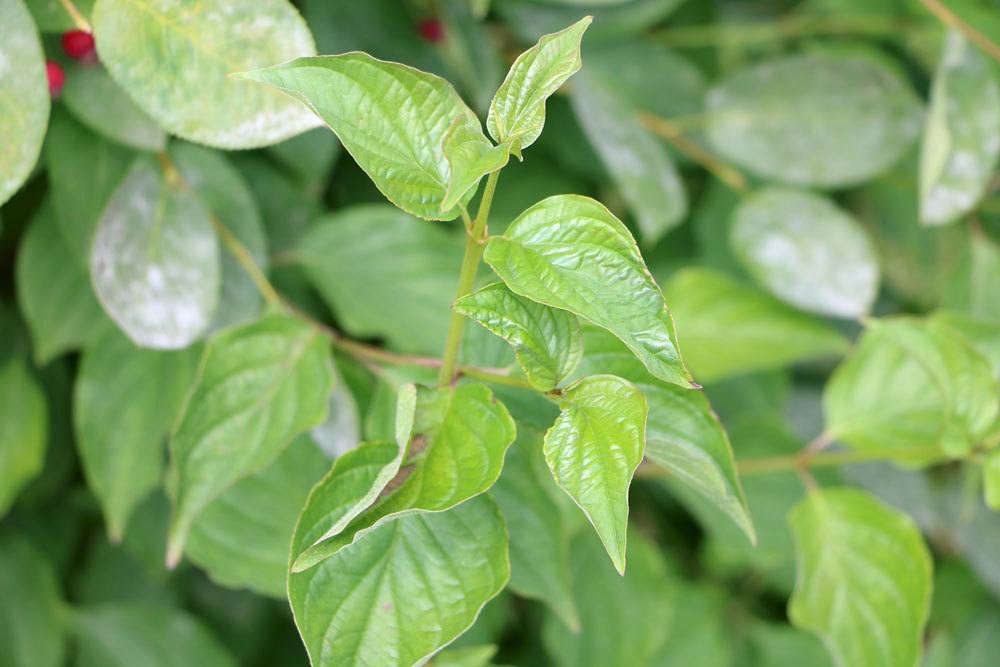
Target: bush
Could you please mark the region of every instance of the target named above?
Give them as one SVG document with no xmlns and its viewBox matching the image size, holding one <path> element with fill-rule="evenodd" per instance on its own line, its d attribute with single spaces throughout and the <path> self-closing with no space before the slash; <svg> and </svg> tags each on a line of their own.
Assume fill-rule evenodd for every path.
<svg viewBox="0 0 1000 667">
<path fill-rule="evenodd" d="M 0 248 L 4 253 L 0 386 L 0 665 L 338 665 L 793 666 L 993 665 L 1000 646 L 1000 517 L 1000 220 L 994 191 L 1000 142 L 999 19 L 986 3 L 826 1 L 764 5 L 670 0 L 325 1 L 249 0 L 0 0 Z"/>
</svg>

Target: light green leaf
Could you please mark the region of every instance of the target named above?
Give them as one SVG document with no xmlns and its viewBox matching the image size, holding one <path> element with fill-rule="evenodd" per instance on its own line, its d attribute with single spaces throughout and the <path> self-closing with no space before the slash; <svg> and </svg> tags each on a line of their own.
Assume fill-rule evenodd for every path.
<svg viewBox="0 0 1000 667">
<path fill-rule="evenodd" d="M 138 159 L 106 206 L 95 234 L 90 254 L 90 271 L 96 293 L 106 312 L 131 339 L 141 346 L 165 349 L 185 347 L 199 337 L 208 325 L 218 303 L 220 272 L 219 245 L 207 211 L 195 196 L 174 178 L 166 177 L 152 160 Z"/>
<path fill-rule="evenodd" d="M 165 0 L 98 0 L 92 16 L 99 57 L 114 79 L 142 109 L 172 134 L 200 143 L 226 149 L 251 148 L 275 143 L 318 125 L 317 119 L 307 110 L 282 95 L 227 76 L 232 73 L 316 53 L 310 31 L 294 7 L 285 0 L 202 0 L 196 5 L 179 4 Z"/>
<path fill-rule="evenodd" d="M 329 125 L 358 164 L 392 203 L 409 213 L 428 220 L 450 220 L 459 215 L 458 207 L 442 208 L 452 174 L 444 150 L 445 138 L 456 119 L 461 125 L 460 141 L 464 143 L 478 126 L 478 121 L 447 80 L 400 64 L 379 60 L 360 51 L 340 55 L 302 58 L 281 65 L 239 74 L 240 78 L 270 84 L 302 101 Z M 456 190 L 450 198 L 465 203 L 472 192 L 460 193 Z M 362 125 L 357 122 L 358 109 L 365 109 L 366 119 Z"/>
<path fill-rule="evenodd" d="M 73 616 L 73 630 L 77 643 L 78 654 L 76 664 L 80 667 L 135 667 L 139 665 L 155 665 L 159 667 L 186 667 L 192 665 L 203 667 L 236 667 L 237 661 L 198 619 L 181 610 L 141 603 L 112 603 L 79 609 Z"/>
<path fill-rule="evenodd" d="M 268 248 L 264 228 L 253 193 L 241 175 L 222 154 L 194 145 L 176 142 L 171 145 L 169 153 L 186 184 L 192 188 L 198 198 L 220 224 L 232 234 L 248 251 L 260 270 L 266 274 L 268 262 Z M 230 250 L 221 250 L 221 289 L 218 306 L 209 327 L 209 332 L 251 320 L 259 314 L 262 300 L 255 283 Z"/>
<path fill-rule="evenodd" d="M 88 264 L 93 237 L 107 203 L 125 177 L 133 160 L 134 153 L 121 145 L 89 130 L 64 109 L 56 106 L 51 115 L 45 153 L 47 172 L 52 201 L 64 239 L 76 263 L 89 273 Z"/>
<path fill-rule="evenodd" d="M 942 321 L 934 320 L 927 322 L 905 318 L 871 321 L 852 355 L 836 370 L 826 386 L 824 400 L 828 434 L 858 449 L 896 449 L 900 458 L 919 461 L 943 456 L 964 456 L 988 430 L 998 413 L 1000 398 L 991 364 Z"/>
<path fill-rule="evenodd" d="M 519 594 L 544 601 L 569 628 L 579 630 L 580 622 L 571 591 L 569 573 L 570 537 L 574 526 L 567 516 L 560 501 L 568 502 L 553 482 L 542 456 L 542 439 L 540 434 L 519 424 L 518 442 L 508 452 L 503 472 L 490 492 L 501 509 L 510 533 L 511 588 Z"/>
<path fill-rule="evenodd" d="M 60 667 L 65 661 L 65 642 L 62 624 L 63 608 L 56 572 L 46 555 L 20 534 L 8 529 L 0 534 L 0 663 L 6 667 Z"/>
<path fill-rule="evenodd" d="M 1000 282 L 1000 246 L 989 236 L 979 230 L 968 235 L 969 251 L 961 265 L 957 266 L 950 276 L 951 280 L 942 298 L 943 306 L 960 311 L 978 319 L 1000 323 L 1000 291 L 996 287 Z"/>
<path fill-rule="evenodd" d="M 166 134 L 160 126 L 141 110 L 113 79 L 103 67 L 90 63 L 72 65 L 67 68 L 66 82 L 61 93 L 61 99 L 69 110 L 84 124 L 94 131 L 127 147 L 145 151 L 162 151 L 166 144 Z"/>
<path fill-rule="evenodd" d="M 581 379 L 566 389 L 560 400 L 561 413 L 544 438 L 545 459 L 556 482 L 584 512 L 596 530 L 619 573 L 624 574 L 625 566 L 628 507 L 628 491 L 634 471 L 643 458 L 648 407 L 643 394 L 631 383 L 612 375 L 599 375 Z"/>
<path fill-rule="evenodd" d="M 482 495 L 444 512 L 410 514 L 373 529 L 365 538 L 347 546 L 316 567 L 289 577 L 289 595 L 295 621 L 315 667 L 351 667 L 355 665 L 406 666 L 420 663 L 471 626 L 484 604 L 500 592 L 509 578 L 506 530 L 498 509 L 492 501 Z M 293 543 L 293 552 L 303 549 L 306 545 Z"/>
<path fill-rule="evenodd" d="M 44 53 L 32 18 L 22 0 L 4 0 L 0 7 L 0 25 L 4 25 L 4 37 L 0 44 L 0 132 L 0 204 L 6 202 L 28 178 L 38 159 L 46 131 L 50 105 Z"/>
<path fill-rule="evenodd" d="M 305 570 L 358 541 L 382 524 L 414 512 L 442 512 L 488 490 L 499 477 L 505 454 L 515 437 L 516 427 L 509 413 L 484 384 L 469 384 L 435 389 L 420 387 L 414 397 L 406 390 L 401 391 L 396 413 L 396 440 L 400 447 L 407 445 L 401 468 L 392 447 L 385 446 L 377 453 L 371 447 L 365 457 L 377 455 L 377 465 L 370 461 L 365 464 L 365 485 L 327 491 L 323 488 L 345 485 L 341 477 L 363 474 L 352 470 L 359 463 L 336 465 L 309 498 L 315 509 L 307 504 L 306 519 L 299 524 L 293 543 L 298 544 L 312 540 L 307 551 L 300 552 L 292 566 L 293 573 Z M 332 518 L 323 531 L 311 517 L 325 515 Z M 374 499 L 376 504 L 361 512 Z M 415 413 L 409 407 L 415 399 Z M 343 500 L 345 492 L 351 500 Z"/>
<path fill-rule="evenodd" d="M 932 83 L 930 103 L 925 125 L 920 164 L 920 219 L 925 224 L 946 224 L 971 211 L 985 193 L 1000 153 L 1000 91 L 994 70 L 994 63 L 976 47 L 969 43 L 957 29 L 950 29 L 947 35 L 939 64 Z"/>
<path fill-rule="evenodd" d="M 541 133 L 545 120 L 545 101 L 553 94 L 576 72 L 581 68 L 580 45 L 584 34 L 593 19 L 588 15 L 562 31 L 542 36 L 537 44 L 521 54 L 514 62 L 491 102 L 487 120 L 487 127 L 492 137 L 499 143 L 508 145 L 511 152 L 520 158 L 522 151 L 533 143 Z"/>
<path fill-rule="evenodd" d="M 437 354 L 446 335 L 449 309 L 457 283 L 456 272 L 462 257 L 462 240 L 435 226 L 423 224 L 402 212 L 382 204 L 368 204 L 346 208 L 317 220 L 299 244 L 299 255 L 308 275 L 347 332 L 356 337 L 384 336 L 392 348 L 407 352 Z"/>
<path fill-rule="evenodd" d="M 798 567 L 796 588 L 789 604 L 789 616 L 794 624 L 819 635 L 840 667 L 915 667 L 920 659 L 923 630 L 929 611 L 932 582 L 932 561 L 918 529 L 909 517 L 885 506 L 864 492 L 847 488 L 815 490 L 790 512 L 789 521 L 795 537 Z"/>
<path fill-rule="evenodd" d="M 512 292 L 503 283 L 494 283 L 458 300 L 453 306 L 456 311 L 480 324 L 493 333 L 507 341 L 515 350 L 518 361 L 531 383 L 540 391 L 550 391 L 572 372 L 580 360 L 583 350 L 578 320 L 571 314 L 528 300 Z"/>
<path fill-rule="evenodd" d="M 98 303 L 91 287 L 87 274 L 63 237 L 52 205 L 46 201 L 35 215 L 23 237 L 17 256 L 16 277 L 18 301 L 31 333 L 34 357 L 39 364 L 44 364 L 67 351 L 77 349 L 95 340 L 104 331 L 113 327 Z"/>
<path fill-rule="evenodd" d="M 167 561 L 177 563 L 193 520 L 208 504 L 236 482 L 267 467 L 297 435 L 323 421 L 333 380 L 332 364 L 326 340 L 318 330 L 296 318 L 284 315 L 270 315 L 253 323 L 219 333 L 206 346 L 196 383 L 187 398 L 186 408 L 177 423 L 170 441 L 171 460 L 168 483 L 174 502 Z"/>
<path fill-rule="evenodd" d="M 771 293 L 794 306 L 812 312 L 846 318 L 856 318 L 869 313 L 877 293 L 879 274 L 877 259 L 868 237 L 857 221 L 826 198 L 809 192 L 777 187 L 767 187 L 742 200 L 733 215 L 730 240 L 734 252 L 748 272 Z"/>
<path fill-rule="evenodd" d="M 231 588 L 247 588 L 259 594 L 280 598 L 285 598 L 290 544 L 296 520 L 310 490 L 323 473 L 328 461 L 321 451 L 306 437 L 299 437 L 270 465 L 259 472 L 241 480 L 208 505 L 194 522 L 184 551 L 193 563 L 204 569 L 215 582 Z"/>
<path fill-rule="evenodd" d="M 989 508 L 995 511 L 1000 510 L 1000 451 L 994 450 L 987 455 L 985 460 L 982 465 L 984 497 L 986 503 Z"/>
<path fill-rule="evenodd" d="M 483 256 L 511 290 L 534 301 L 567 310 L 610 331 L 623 341 L 657 378 L 683 386 L 692 386 L 692 381 L 678 350 L 673 323 L 662 294 L 652 278 L 628 229 L 598 201 L 578 195 L 557 195 L 544 200 L 526 210 L 508 228 L 503 236 L 491 237 Z"/>
<path fill-rule="evenodd" d="M 664 292 L 680 325 L 679 337 L 683 342 L 686 359 L 699 379 L 710 382 L 731 375 L 783 367 L 797 361 L 840 354 L 846 350 L 847 342 L 837 331 L 821 320 L 796 310 L 768 295 L 736 281 L 721 273 L 706 269 L 688 268 L 676 273 L 664 287 Z"/>
<path fill-rule="evenodd" d="M 629 570 L 620 578 L 608 564 L 600 544 L 588 531 L 577 537 L 573 544 L 571 574 L 575 602 L 580 612 L 581 630 L 573 631 L 552 613 L 547 614 L 542 625 L 542 640 L 559 667 L 595 667 L 647 665 L 669 635 L 676 593 L 663 559 L 656 547 L 639 534 L 631 535 L 629 541 Z"/>
<path fill-rule="evenodd" d="M 436 654 L 429 664 L 433 667 L 488 667 L 492 664 L 491 660 L 497 652 L 497 645 L 480 645 L 460 648 L 446 649 Z"/>
<path fill-rule="evenodd" d="M 455 118 L 444 138 L 442 150 L 449 166 L 449 177 L 447 189 L 440 207 L 441 212 L 450 210 L 462 201 L 468 193 L 473 192 L 482 177 L 500 169 L 508 163 L 510 151 L 506 145 L 494 146 L 484 135 L 478 119 L 472 111 L 468 110 Z"/>
<path fill-rule="evenodd" d="M 140 349 L 116 331 L 111 331 L 84 352 L 74 390 L 73 411 L 75 433 L 82 465 L 90 489 L 94 492 L 103 511 L 108 531 L 114 542 L 121 539 L 131 513 L 143 498 L 160 483 L 162 477 L 165 440 L 194 378 L 197 365 L 197 350 L 164 351 Z"/>
<path fill-rule="evenodd" d="M 641 125 L 636 115 L 638 110 L 630 105 L 627 99 L 600 77 L 590 75 L 585 71 L 574 82 L 571 99 L 576 116 L 587 137 L 600 156 L 610 176 L 636 218 L 643 242 L 652 246 L 668 231 L 680 223 L 687 214 L 687 197 L 678 171 L 670 154 L 662 142 Z"/>
<path fill-rule="evenodd" d="M 707 137 L 715 151 L 764 177 L 798 185 L 834 188 L 860 183 L 886 170 L 901 157 L 917 135 L 921 116 L 918 100 L 898 74 L 873 58 L 850 54 L 816 53 L 778 57 L 739 71 L 722 80 L 706 95 Z"/>
<path fill-rule="evenodd" d="M 24 486 L 41 471 L 47 446 L 48 428 L 48 407 L 46 397 L 37 379 L 29 367 L 26 359 L 15 353 L 0 359 L 0 403 L 3 407 L 4 418 L 0 420 L 0 517 L 4 516 Z"/>
<path fill-rule="evenodd" d="M 597 327 L 588 326 L 583 329 L 585 353 L 580 371 L 581 375 L 608 374 L 615 375 L 635 384 L 645 395 L 649 410 L 646 428 L 646 458 L 669 471 L 673 478 L 692 488 L 730 517 L 752 542 L 756 541 L 754 528 L 737 472 L 729 439 L 703 392 L 684 389 L 656 380 L 617 339 Z"/>
</svg>

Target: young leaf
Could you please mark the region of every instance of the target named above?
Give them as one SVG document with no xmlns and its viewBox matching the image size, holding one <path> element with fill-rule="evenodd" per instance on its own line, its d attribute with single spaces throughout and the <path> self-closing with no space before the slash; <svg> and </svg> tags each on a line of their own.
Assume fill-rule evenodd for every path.
<svg viewBox="0 0 1000 667">
<path fill-rule="evenodd" d="M 48 407 L 46 397 L 36 378 L 28 366 L 26 359 L 15 353 L 0 357 L 0 405 L 4 406 L 4 417 L 0 421 L 0 517 L 4 516 L 25 485 L 41 471 L 46 451 L 48 432 Z"/>
<path fill-rule="evenodd" d="M 855 667 L 916 666 L 920 657 L 923 631 L 930 605 L 932 569 L 931 558 L 916 526 L 909 517 L 885 506 L 864 492 L 846 488 L 815 490 L 790 512 L 789 522 L 795 537 L 798 567 L 796 588 L 789 604 L 789 615 L 793 623 L 820 635 L 838 665 Z"/>
<path fill-rule="evenodd" d="M 134 153 L 121 145 L 89 130 L 63 109 L 57 106 L 51 115 L 45 153 L 51 199 L 64 240 L 76 264 L 89 273 L 89 260 L 92 241 L 106 205 L 127 174 L 134 159 Z"/>
<path fill-rule="evenodd" d="M 445 138 L 451 130 L 462 144 L 482 133 L 478 120 L 446 79 L 399 64 L 380 60 L 360 51 L 340 55 L 300 58 L 284 64 L 239 74 L 239 78 L 270 84 L 302 101 L 329 125 L 358 164 L 391 202 L 408 213 L 429 220 L 450 220 L 460 215 L 457 206 L 443 207 L 451 179 L 451 169 L 444 151 Z M 471 191 L 459 192 L 457 184 L 449 199 L 464 204 L 471 196 Z M 455 184 L 470 178 L 474 184 L 479 178 L 456 173 Z M 362 125 L 357 122 L 358 109 L 364 109 L 367 118 Z M 470 167 L 463 159 L 458 163 Z"/>
<path fill-rule="evenodd" d="M 678 171 L 670 154 L 662 142 L 641 125 L 636 115 L 638 110 L 599 76 L 590 76 L 585 70 L 574 82 L 571 98 L 575 114 L 588 138 L 600 156 L 610 176 L 636 218 L 643 242 L 652 246 L 668 231 L 680 223 L 687 214 L 687 197 Z"/>
<path fill-rule="evenodd" d="M 455 118 L 444 138 L 442 149 L 449 166 L 449 176 L 447 188 L 440 207 L 441 212 L 450 210 L 462 201 L 466 194 L 475 192 L 475 188 L 482 177 L 500 169 L 508 163 L 510 151 L 506 145 L 494 146 L 483 134 L 478 119 L 470 109 Z"/>
<path fill-rule="evenodd" d="M 195 196 L 174 179 L 165 177 L 154 162 L 139 158 L 106 206 L 95 234 L 90 256 L 90 272 L 98 298 L 107 313 L 137 345 L 154 348 L 173 349 L 185 347 L 195 340 L 207 327 L 218 302 L 220 263 L 218 242 L 207 211 Z"/>
<path fill-rule="evenodd" d="M 897 73 L 873 57 L 816 53 L 778 57 L 734 73 L 715 86 L 706 97 L 707 137 L 715 151 L 764 177 L 797 185 L 833 188 L 860 183 L 886 170 L 901 157 L 917 135 L 921 115 L 919 101 Z"/>
<path fill-rule="evenodd" d="M 686 359 L 698 377 L 709 382 L 733 375 L 754 371 L 780 368 L 791 363 L 817 357 L 837 355 L 846 351 L 847 341 L 833 328 L 821 320 L 796 310 L 768 295 L 718 272 L 697 268 L 687 268 L 676 273 L 664 287 L 664 293 L 679 323 L 679 338 L 683 341 Z"/>
<path fill-rule="evenodd" d="M 170 440 L 171 460 L 168 481 L 174 504 L 168 549 L 168 563 L 178 562 L 194 517 L 235 482 L 268 466 L 285 448 L 295 435 L 323 422 L 333 379 L 333 370 L 327 343 L 318 330 L 296 318 L 278 314 L 217 334 L 206 346 L 197 379 Z"/>
<path fill-rule="evenodd" d="M 343 475 L 358 476 L 346 463 L 334 466 L 330 473 L 311 494 L 305 513 L 333 517 L 322 534 L 314 521 L 300 522 L 293 542 L 297 544 L 313 539 L 304 552 L 298 552 L 292 566 L 292 572 L 303 571 L 363 538 L 380 525 L 412 512 L 442 512 L 488 490 L 499 477 L 506 451 L 515 439 L 516 427 L 506 408 L 496 400 L 485 385 L 470 384 L 436 389 L 419 388 L 415 397 L 415 409 L 411 429 L 405 429 L 411 398 L 404 390 L 400 395 L 397 413 L 396 441 L 399 446 L 409 443 L 401 467 L 394 462 L 397 454 L 387 446 L 379 456 L 379 467 L 366 466 L 371 475 L 363 478 L 368 487 L 349 490 L 350 502 L 343 501 L 345 491 L 331 488 L 344 485 Z M 375 504 L 362 514 L 357 512 L 373 500 L 372 494 L 380 495 Z M 394 476 L 389 474 L 394 466 L 399 468 Z"/>
<path fill-rule="evenodd" d="M 510 534 L 511 588 L 519 594 L 546 602 L 568 628 L 579 630 L 580 622 L 570 589 L 569 566 L 569 552 L 572 524 L 559 501 L 569 502 L 552 481 L 542 455 L 542 439 L 539 433 L 520 424 L 518 442 L 509 450 L 503 472 L 490 492 L 501 508 Z"/>
<path fill-rule="evenodd" d="M 491 102 L 487 120 L 487 127 L 491 135 L 498 143 L 508 145 L 512 153 L 520 157 L 523 150 L 532 144 L 541 133 L 545 120 L 545 102 L 570 77 L 581 68 L 580 46 L 584 32 L 593 20 L 588 15 L 562 31 L 542 36 L 537 44 L 521 54 L 514 62 Z"/>
<path fill-rule="evenodd" d="M 76 638 L 78 654 L 76 664 L 80 667 L 133 667 L 137 665 L 198 665 L 202 667 L 236 667 L 237 661 L 200 620 L 181 610 L 141 603 L 112 603 L 93 607 L 84 607 L 73 614 L 73 632 Z"/>
<path fill-rule="evenodd" d="M 297 439 L 268 467 L 238 482 L 208 505 L 194 522 L 185 549 L 186 557 L 206 571 L 215 582 L 231 588 L 246 588 L 259 594 L 284 599 L 291 539 L 296 520 L 310 490 L 320 477 L 328 460 L 306 436 Z"/>
<path fill-rule="evenodd" d="M 997 385 L 991 364 L 942 321 L 923 322 L 916 320 L 900 318 L 871 322 L 852 355 L 837 369 L 826 386 L 824 397 L 828 433 L 857 449 L 894 448 L 900 458 L 918 461 L 936 458 L 942 455 L 962 456 L 985 435 L 1000 409 Z"/>
<path fill-rule="evenodd" d="M 1000 125 L 996 120 L 1000 113 L 1000 92 L 992 61 L 976 47 L 969 43 L 957 29 L 951 29 L 947 35 L 941 59 L 932 84 L 930 104 L 925 124 L 920 163 L 920 219 L 925 224 L 946 224 L 971 211 L 984 194 L 1000 153 Z"/>
<path fill-rule="evenodd" d="M 575 603 L 580 611 L 581 625 L 580 631 L 573 631 L 552 613 L 546 615 L 542 628 L 542 640 L 559 667 L 601 667 L 635 665 L 654 665 L 651 659 L 669 636 L 674 604 L 677 596 L 663 559 L 656 547 L 639 534 L 633 534 L 629 540 L 629 568 L 624 578 L 617 576 L 608 563 L 599 542 L 589 533 L 582 533 L 573 542 L 571 575 Z"/>
<path fill-rule="evenodd" d="M 181 175 L 209 211 L 248 251 L 260 270 L 266 274 L 268 262 L 268 246 L 259 211 L 252 191 L 239 173 L 222 154 L 191 144 L 176 142 L 171 145 L 169 153 Z M 220 276 L 221 288 L 218 307 L 209 326 L 209 332 L 254 319 L 260 312 L 261 296 L 253 280 L 232 253 L 227 250 L 221 253 Z"/>
<path fill-rule="evenodd" d="M 583 352 L 579 324 L 574 315 L 526 299 L 512 292 L 503 283 L 494 283 L 458 300 L 453 306 L 456 311 L 480 324 L 493 333 L 507 341 L 514 349 L 519 363 L 532 385 L 541 391 L 548 391 L 554 388 L 571 373 L 578 363 Z"/>
<path fill-rule="evenodd" d="M 44 364 L 63 353 L 84 346 L 97 339 L 102 332 L 113 327 L 98 303 L 89 282 L 87 274 L 61 234 L 55 212 L 51 204 L 46 201 L 35 215 L 23 237 L 17 256 L 16 271 L 16 283 L 19 304 L 31 334 L 35 359 L 40 364 Z"/>
<path fill-rule="evenodd" d="M 824 197 L 803 191 L 770 186 L 755 193 L 741 202 L 734 212 L 730 240 L 734 252 L 750 274 L 771 293 L 790 304 L 808 311 L 845 318 L 858 318 L 869 312 L 876 296 L 879 273 L 877 259 L 866 233 L 855 220 Z"/>
<path fill-rule="evenodd" d="M 73 414 L 76 438 L 82 465 L 88 484 L 102 508 L 109 533 L 113 540 L 120 540 L 132 511 L 143 498 L 160 483 L 162 477 L 164 444 L 194 377 L 197 364 L 197 350 L 163 351 L 140 349 L 116 331 L 111 331 L 84 352 L 74 390 Z"/>
<path fill-rule="evenodd" d="M 669 471 L 674 478 L 698 492 L 701 496 L 714 504 L 740 528 L 751 542 L 756 542 L 754 526 L 737 472 L 729 439 L 703 392 L 684 389 L 661 381 L 651 375 L 620 341 L 604 331 L 592 326 L 583 329 L 585 354 L 580 369 L 581 375 L 609 374 L 618 376 L 636 385 L 645 395 L 649 409 L 646 431 L 646 457 Z"/>
<path fill-rule="evenodd" d="M 600 203 L 590 198 L 574 195 L 559 195 L 545 199 L 526 210 L 508 228 L 503 236 L 491 237 L 483 257 L 513 292 L 537 302 L 567 310 L 608 330 L 621 339 L 657 378 L 683 386 L 692 386 L 692 381 L 679 353 L 673 324 L 662 294 L 652 278 L 628 229 Z"/>
<path fill-rule="evenodd" d="M 506 586 L 509 575 L 505 525 L 495 504 L 484 495 L 443 512 L 410 514 L 380 526 L 315 567 L 289 576 L 289 597 L 295 621 L 315 667 L 346 667 L 365 664 L 403 667 L 418 664 L 462 633 L 474 622 L 482 607 Z M 293 542 L 293 552 L 299 552 L 308 545 Z"/>
<path fill-rule="evenodd" d="M 0 534 L 0 630 L 0 663 L 6 667 L 58 667 L 65 664 L 65 640 L 62 625 L 65 603 L 60 599 L 59 584 L 56 572 L 45 553 L 39 550 L 26 538 L 8 528 Z"/>
<path fill-rule="evenodd" d="M 133 149 L 147 151 L 162 151 L 166 144 L 166 134 L 162 128 L 139 108 L 120 86 L 115 83 L 105 68 L 87 63 L 69 67 L 61 98 L 69 110 L 84 124 L 94 131 L 113 141 Z"/>
<path fill-rule="evenodd" d="M 643 394 L 631 383 L 609 374 L 582 378 L 565 390 L 562 398 L 560 415 L 544 437 L 545 459 L 557 483 L 580 507 L 593 525 L 619 573 L 624 575 L 628 510 L 628 491 L 634 471 L 642 459 L 645 445 L 645 431 L 648 408 Z"/>
<path fill-rule="evenodd" d="M 172 134 L 200 143 L 226 149 L 251 148 L 275 143 L 317 125 L 317 119 L 307 110 L 282 95 L 227 76 L 233 72 L 260 67 L 315 53 L 312 35 L 296 9 L 286 0 L 202 0 L 196 8 L 160 0 L 98 0 L 92 14 L 99 58 L 114 79 L 142 109 Z"/>
<path fill-rule="evenodd" d="M 22 0 L 6 0 L 0 7 L 0 25 L 4 25 L 4 37 L 0 44 L 0 61 L 3 65 L 3 74 L 0 78 L 0 143 L 4 148 L 0 152 L 0 204 L 6 202 L 28 178 L 38 158 L 46 131 L 50 107 L 45 60 L 38 34 L 31 16 Z"/>
</svg>

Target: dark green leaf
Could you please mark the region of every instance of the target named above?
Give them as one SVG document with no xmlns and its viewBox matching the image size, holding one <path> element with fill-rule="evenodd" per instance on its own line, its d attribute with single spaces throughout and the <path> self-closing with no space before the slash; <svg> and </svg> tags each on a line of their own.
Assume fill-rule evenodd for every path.
<svg viewBox="0 0 1000 667">
<path fill-rule="evenodd" d="M 7 667 L 59 667 L 64 664 L 65 644 L 62 622 L 63 606 L 54 569 L 44 554 L 23 536 L 8 529 L 0 534 L 0 663 Z"/>
</svg>

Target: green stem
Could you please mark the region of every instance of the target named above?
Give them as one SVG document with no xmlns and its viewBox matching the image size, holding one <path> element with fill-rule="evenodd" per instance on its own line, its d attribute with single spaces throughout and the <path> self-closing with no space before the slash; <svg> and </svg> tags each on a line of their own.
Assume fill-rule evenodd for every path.
<svg viewBox="0 0 1000 667">
<path fill-rule="evenodd" d="M 463 376 L 491 383 L 500 384 L 521 388 L 534 390 L 534 387 L 524 378 L 488 371 L 475 367 L 470 367 L 466 366 L 460 368 L 460 374 Z"/>
<path fill-rule="evenodd" d="M 489 213 L 499 174 L 498 170 L 488 176 L 478 211 L 471 230 L 467 236 L 465 250 L 460 271 L 455 301 L 471 292 L 473 288 L 477 270 L 484 251 Z M 443 386 L 451 383 L 454 380 L 466 318 L 453 310 L 446 339 L 438 380 L 438 384 Z"/>
<path fill-rule="evenodd" d="M 911 459 L 916 461 L 940 454 L 940 449 L 935 447 L 925 447 L 909 450 L 903 450 L 892 448 L 822 452 L 809 456 L 798 454 L 783 456 L 737 460 L 737 470 L 741 476 L 799 470 L 808 468 L 840 466 L 855 463 L 883 460 L 896 460 Z"/>
</svg>

